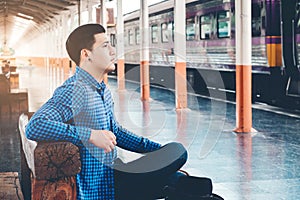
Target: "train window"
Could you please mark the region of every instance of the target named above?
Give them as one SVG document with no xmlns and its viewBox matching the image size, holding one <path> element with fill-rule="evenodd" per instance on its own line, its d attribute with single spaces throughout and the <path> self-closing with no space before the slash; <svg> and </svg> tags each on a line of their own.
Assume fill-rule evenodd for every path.
<svg viewBox="0 0 300 200">
<path fill-rule="evenodd" d="M 136 42 L 135 40 L 136 44 L 140 44 L 140 32 L 139 28 L 136 28 L 135 30 L 135 34 L 136 38 L 135 36 Z"/>
<path fill-rule="evenodd" d="M 126 30 L 124 30 L 124 46 L 128 46 L 128 39 L 129 41 L 128 36 L 128 31 Z"/>
<path fill-rule="evenodd" d="M 252 4 L 252 36 L 260 36 L 261 34 L 262 21 L 261 14 L 261 9 L 259 4 Z"/>
<path fill-rule="evenodd" d="M 194 18 L 189 18 L 191 19 L 187 19 L 186 24 L 186 40 L 191 41 L 189 40 L 194 40 L 195 38 L 195 22 Z"/>
<path fill-rule="evenodd" d="M 262 25 L 262 29 L 266 29 L 266 17 L 264 16 L 262 16 L 262 20 L 261 21 Z"/>
<path fill-rule="evenodd" d="M 174 22 L 169 22 L 168 25 L 168 29 L 170 32 L 170 36 L 172 37 L 172 41 L 174 41 Z"/>
<path fill-rule="evenodd" d="M 162 38 L 161 38 L 163 43 L 165 43 L 169 42 L 169 37 L 170 39 L 172 28 L 170 31 L 169 28 L 168 23 L 162 23 L 161 26 L 161 32 Z"/>
<path fill-rule="evenodd" d="M 128 32 L 128 43 L 129 45 L 133 45 L 135 41 L 134 38 L 134 34 L 133 30 L 129 29 Z"/>
<path fill-rule="evenodd" d="M 297 13 L 296 20 L 296 33 L 299 34 L 300 34 L 300 16 L 299 15 L 300 13 Z"/>
<path fill-rule="evenodd" d="M 151 28 L 151 39 L 152 43 L 158 43 L 158 25 L 156 24 L 154 25 L 152 25 Z"/>
<path fill-rule="evenodd" d="M 200 17 L 200 38 L 203 39 L 209 39 L 211 38 L 212 28 L 212 19 L 211 15 L 204 15 Z"/>
<path fill-rule="evenodd" d="M 217 32 L 218 38 L 225 38 L 230 37 L 231 29 L 230 12 L 228 11 L 222 11 L 217 14 Z"/>
</svg>

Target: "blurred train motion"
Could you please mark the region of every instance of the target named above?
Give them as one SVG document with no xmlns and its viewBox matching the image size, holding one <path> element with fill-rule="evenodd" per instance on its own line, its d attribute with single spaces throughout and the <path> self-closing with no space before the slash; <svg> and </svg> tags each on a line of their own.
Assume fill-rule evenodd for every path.
<svg viewBox="0 0 300 200">
<path fill-rule="evenodd" d="M 300 36 L 300 0 L 252 0 L 252 86 L 253 102 L 260 102 L 295 109 L 300 109 L 300 72 L 299 68 Z M 225 92 L 228 100 L 235 100 L 235 0 L 186 0 L 186 7 L 187 73 L 188 91 L 208 96 L 213 92 Z M 174 89 L 174 54 L 174 25 L 173 12 L 174 1 L 168 0 L 149 7 L 149 32 L 150 44 L 149 48 L 150 56 L 150 81 L 152 85 L 156 85 L 170 89 Z M 126 75 L 126 79 L 139 81 L 140 45 L 140 33 L 139 10 L 125 15 L 124 21 L 124 32 Z M 109 27 L 108 31 L 112 44 L 116 44 L 116 32 L 115 27 Z"/>
</svg>

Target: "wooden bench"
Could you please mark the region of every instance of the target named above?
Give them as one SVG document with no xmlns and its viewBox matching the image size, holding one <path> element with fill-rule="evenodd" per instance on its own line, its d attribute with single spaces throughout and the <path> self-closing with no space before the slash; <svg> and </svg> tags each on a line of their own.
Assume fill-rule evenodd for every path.
<svg viewBox="0 0 300 200">
<path fill-rule="evenodd" d="M 0 117 L 3 118 L 11 117 L 11 115 L 15 115 L 20 116 L 21 113 L 25 113 L 28 112 L 29 107 L 28 102 L 28 93 L 27 89 L 20 89 L 11 87 L 12 85 L 5 75 L 6 74 L 0 74 Z M 19 87 L 18 83 L 15 83 L 15 86 Z"/>
<path fill-rule="evenodd" d="M 36 200 L 46 199 L 51 200 L 57 199 L 62 200 L 76 200 L 76 174 L 80 172 L 81 166 L 79 150 L 77 146 L 69 142 L 37 142 L 27 139 L 25 133 L 25 127 L 30 117 L 34 113 L 29 113 L 27 114 L 22 114 L 19 119 L 19 126 L 21 142 L 20 141 L 21 147 L 20 146 L 21 154 L 21 185 L 24 197 L 25 200 L 29 199 Z"/>
</svg>

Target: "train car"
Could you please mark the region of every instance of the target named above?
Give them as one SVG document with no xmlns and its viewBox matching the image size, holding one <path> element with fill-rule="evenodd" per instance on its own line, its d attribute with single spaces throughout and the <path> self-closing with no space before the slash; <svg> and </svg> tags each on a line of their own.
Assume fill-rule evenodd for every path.
<svg viewBox="0 0 300 200">
<path fill-rule="evenodd" d="M 186 53 L 187 69 L 188 91 L 209 96 L 212 90 L 219 92 L 225 92 L 229 100 L 235 100 L 235 0 L 186 0 Z M 253 101 L 262 102 L 275 105 L 299 108 L 300 91 L 299 82 L 299 64 L 294 62 L 292 67 L 286 60 L 297 60 L 299 54 L 295 53 L 300 46 L 296 41 L 300 41 L 300 30 L 295 24 L 293 31 L 295 38 L 292 42 L 296 48 L 292 49 L 292 45 L 286 45 L 289 41 L 282 37 L 282 31 L 290 31 L 282 25 L 290 22 L 282 21 L 280 13 L 286 12 L 290 9 L 294 9 L 289 20 L 298 20 L 298 0 L 287 1 L 273 0 L 252 0 L 252 53 Z M 149 31 L 149 40 L 150 68 L 150 81 L 152 85 L 158 85 L 170 89 L 174 89 L 174 67 L 175 63 L 174 40 L 174 1 L 168 0 L 149 7 Z M 126 74 L 128 79 L 139 81 L 140 45 L 140 33 L 139 10 L 126 15 L 124 19 L 124 31 Z M 115 30 L 109 29 L 110 34 L 115 38 Z M 292 34 L 283 33 L 284 37 L 289 38 Z M 221 84 L 217 77 L 222 77 Z"/>
</svg>

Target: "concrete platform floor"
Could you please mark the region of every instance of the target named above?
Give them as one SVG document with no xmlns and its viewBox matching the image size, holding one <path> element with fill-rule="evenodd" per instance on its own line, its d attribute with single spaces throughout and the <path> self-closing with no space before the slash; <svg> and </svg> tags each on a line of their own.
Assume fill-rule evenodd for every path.
<svg viewBox="0 0 300 200">
<path fill-rule="evenodd" d="M 205 98 L 189 95 L 189 108 L 184 110 L 175 110 L 174 92 L 157 88 L 151 88 L 151 102 L 140 102 L 139 84 L 126 81 L 126 90 L 120 92 L 117 88 L 117 83 L 115 79 L 109 78 L 109 86 L 115 99 L 115 113 L 118 120 L 124 127 L 136 133 L 150 138 L 163 144 L 172 141 L 182 142 L 188 150 L 189 154 L 188 163 L 183 167 L 192 175 L 210 177 L 213 181 L 213 191 L 228 200 L 263 200 L 267 199 L 288 200 L 300 199 L 300 115 L 296 112 L 289 112 L 262 105 L 253 105 L 253 128 L 257 131 L 247 134 L 235 134 L 233 131 L 235 127 L 235 104 L 231 103 L 212 100 Z M 59 85 L 70 75 L 57 68 L 22 67 L 17 69 L 20 74 L 20 88 L 29 88 L 29 111 L 36 111 L 51 95 L 54 89 Z M 20 164 L 17 116 L 7 121 L 1 121 L 0 136 L 0 172 L 19 171 Z M 128 159 L 133 159 L 136 155 L 131 153 Z"/>
</svg>

